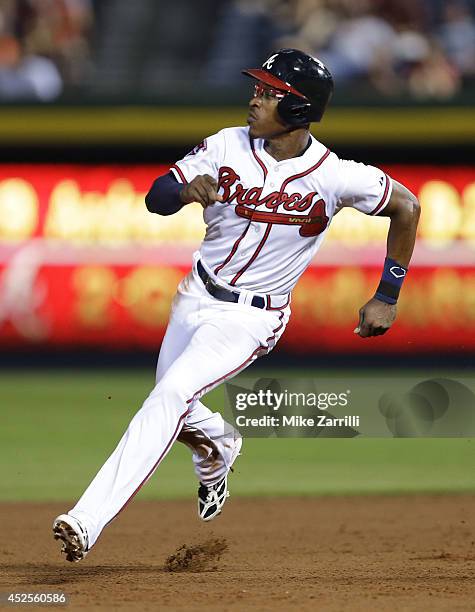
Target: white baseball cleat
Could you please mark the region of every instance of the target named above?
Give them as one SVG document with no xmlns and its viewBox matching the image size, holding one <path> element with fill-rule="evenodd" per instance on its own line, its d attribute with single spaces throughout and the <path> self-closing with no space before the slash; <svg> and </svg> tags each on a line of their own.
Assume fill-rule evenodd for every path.
<svg viewBox="0 0 475 612">
<path fill-rule="evenodd" d="M 86 530 L 77 519 L 67 514 L 61 514 L 53 521 L 53 529 L 54 539 L 62 541 L 62 547 L 61 552 L 66 554 L 66 559 L 71 562 L 79 562 L 88 554 L 88 535 Z"/>
<path fill-rule="evenodd" d="M 212 484 L 205 484 L 201 482 L 198 491 L 198 513 L 200 518 L 204 521 L 210 521 L 221 513 L 222 508 L 230 494 L 227 487 L 227 474 L 216 483 Z M 242 437 L 235 431 L 235 436 L 230 443 L 224 443 L 224 450 L 230 450 L 231 452 L 226 463 L 228 468 L 232 471 L 232 465 L 240 453 L 242 445 Z"/>
</svg>

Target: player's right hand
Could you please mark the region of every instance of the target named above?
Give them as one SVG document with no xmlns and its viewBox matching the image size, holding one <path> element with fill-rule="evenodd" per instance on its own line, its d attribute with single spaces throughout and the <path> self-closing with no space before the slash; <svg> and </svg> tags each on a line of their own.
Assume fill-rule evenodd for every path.
<svg viewBox="0 0 475 612">
<path fill-rule="evenodd" d="M 180 191 L 180 199 L 185 205 L 194 202 L 199 202 L 204 208 L 217 202 L 223 202 L 222 196 L 217 193 L 218 185 L 215 179 L 213 179 L 210 175 L 206 174 L 197 176 Z"/>
<path fill-rule="evenodd" d="M 389 304 L 372 297 L 359 311 L 359 321 L 358 325 L 353 332 L 363 338 L 385 334 L 392 325 L 396 316 L 397 304 Z"/>
</svg>

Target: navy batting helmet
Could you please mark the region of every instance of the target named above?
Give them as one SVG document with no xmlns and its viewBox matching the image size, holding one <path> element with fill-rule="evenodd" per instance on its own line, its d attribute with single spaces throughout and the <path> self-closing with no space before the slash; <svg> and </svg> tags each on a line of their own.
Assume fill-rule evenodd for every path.
<svg viewBox="0 0 475 612">
<path fill-rule="evenodd" d="M 277 107 L 278 112 L 283 121 L 288 125 L 297 126 L 305 125 L 311 122 L 321 120 L 333 91 L 333 79 L 331 73 L 322 62 L 298 50 L 292 49 L 281 49 L 269 57 L 263 64 L 261 68 L 243 70 L 242 73 L 258 80 L 276 89 L 287 92 L 287 95 L 280 100 Z"/>
</svg>

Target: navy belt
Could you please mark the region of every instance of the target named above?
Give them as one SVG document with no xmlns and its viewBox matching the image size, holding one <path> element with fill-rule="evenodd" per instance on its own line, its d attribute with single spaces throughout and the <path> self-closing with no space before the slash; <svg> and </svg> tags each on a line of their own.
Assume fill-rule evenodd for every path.
<svg viewBox="0 0 475 612">
<path fill-rule="evenodd" d="M 239 299 L 240 293 L 236 291 L 232 291 L 217 285 L 211 278 L 202 265 L 201 261 L 197 261 L 197 271 L 206 289 L 210 295 L 219 300 L 227 302 L 238 303 Z M 260 296 L 254 296 L 251 301 L 251 305 L 261 309 L 265 308 L 265 299 Z"/>
</svg>

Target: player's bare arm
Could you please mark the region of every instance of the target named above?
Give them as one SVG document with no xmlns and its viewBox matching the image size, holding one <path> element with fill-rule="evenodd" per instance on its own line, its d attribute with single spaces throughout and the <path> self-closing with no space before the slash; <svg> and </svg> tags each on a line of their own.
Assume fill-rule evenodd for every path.
<svg viewBox="0 0 475 612">
<path fill-rule="evenodd" d="M 390 328 L 396 317 L 397 301 L 400 286 L 407 270 L 414 248 L 417 227 L 420 215 L 420 206 L 416 197 L 405 186 L 393 180 L 393 190 L 388 204 L 380 215 L 390 217 L 390 225 L 387 240 L 387 255 L 385 266 L 389 269 L 383 273 L 383 279 L 376 295 L 363 306 L 359 312 L 360 320 L 355 332 L 362 337 L 369 337 L 383 334 Z M 385 272 L 388 272 L 390 281 L 394 279 L 394 284 L 385 280 Z"/>
<path fill-rule="evenodd" d="M 416 196 L 403 185 L 393 179 L 393 191 L 389 202 L 385 209 L 381 212 L 381 216 L 386 216 L 390 218 L 390 226 L 387 241 L 387 256 L 393 259 L 406 268 L 408 267 L 413 252 L 416 236 L 416 232 L 420 214 L 420 206 Z"/>
</svg>

